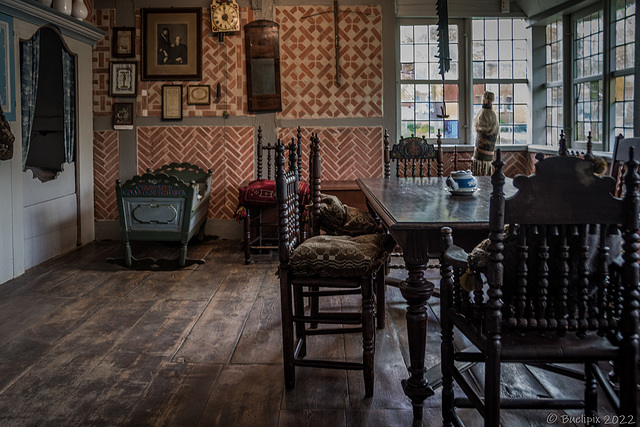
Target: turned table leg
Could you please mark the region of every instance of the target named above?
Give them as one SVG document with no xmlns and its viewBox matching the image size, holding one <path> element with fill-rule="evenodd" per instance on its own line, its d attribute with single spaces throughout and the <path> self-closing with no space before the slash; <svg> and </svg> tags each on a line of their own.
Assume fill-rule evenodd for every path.
<svg viewBox="0 0 640 427">
<path fill-rule="evenodd" d="M 427 252 L 427 240 L 423 233 L 413 232 L 406 237 L 403 253 L 408 274 L 408 279 L 399 286 L 403 296 L 407 301 L 407 331 L 409 344 L 410 364 L 409 371 L 410 377 L 402 382 L 404 393 L 412 400 L 414 419 L 418 420 L 422 419 L 423 406 L 425 399 L 433 395 L 434 391 L 425 377 L 425 368 L 424 364 L 426 351 L 427 317 L 426 305 L 434 290 L 434 284 L 425 279 L 424 275 L 429 259 Z"/>
</svg>

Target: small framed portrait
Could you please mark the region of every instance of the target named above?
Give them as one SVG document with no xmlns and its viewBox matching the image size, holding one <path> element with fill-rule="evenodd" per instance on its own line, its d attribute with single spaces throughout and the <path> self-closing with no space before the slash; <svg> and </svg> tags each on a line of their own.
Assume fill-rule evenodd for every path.
<svg viewBox="0 0 640 427">
<path fill-rule="evenodd" d="M 116 58 L 128 58 L 135 57 L 135 27 L 114 27 L 112 35 L 112 56 Z"/>
<path fill-rule="evenodd" d="M 117 103 L 113 103 L 112 122 L 114 129 L 133 129 L 134 103 L 128 102 L 121 103 L 115 102 Z"/>
<path fill-rule="evenodd" d="M 162 120 L 182 120 L 182 85 L 162 85 Z"/>
<path fill-rule="evenodd" d="M 115 97 L 135 97 L 137 94 L 137 62 L 110 62 L 110 72 L 109 95 Z"/>
<path fill-rule="evenodd" d="M 201 80 L 202 72 L 202 34 L 201 30 L 202 8 L 142 8 L 142 80 Z"/>
<path fill-rule="evenodd" d="M 210 105 L 210 86 L 206 85 L 188 85 L 187 88 L 187 104 L 192 105 Z"/>
</svg>

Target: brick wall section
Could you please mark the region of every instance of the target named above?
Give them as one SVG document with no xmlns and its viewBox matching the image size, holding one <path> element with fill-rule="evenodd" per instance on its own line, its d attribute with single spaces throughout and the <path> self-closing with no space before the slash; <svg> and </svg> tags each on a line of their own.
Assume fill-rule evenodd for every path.
<svg viewBox="0 0 640 427">
<path fill-rule="evenodd" d="M 276 8 L 276 20 L 280 26 L 280 49 L 283 110 L 279 115 L 285 118 L 327 118 L 382 117 L 382 31 L 380 6 L 341 6 L 339 18 L 340 65 L 341 85 L 337 87 L 335 77 L 335 41 L 333 15 L 332 9 L 327 7 L 312 7 L 285 6 Z"/>
<path fill-rule="evenodd" d="M 93 169 L 94 177 L 94 200 L 95 218 L 97 221 L 104 220 L 113 220 L 118 219 L 118 212 L 115 191 L 115 182 L 119 175 L 119 143 L 117 131 L 96 131 L 94 134 L 94 165 Z"/>
<path fill-rule="evenodd" d="M 138 173 L 144 173 L 147 168 L 154 169 L 171 162 L 187 162 L 196 164 L 204 170 L 213 169 L 212 193 L 208 218 L 231 219 L 238 202 L 238 189 L 241 184 L 252 179 L 254 168 L 253 161 L 254 139 L 254 127 L 217 127 L 195 126 L 172 126 L 160 127 L 137 127 L 138 153 Z"/>
<path fill-rule="evenodd" d="M 319 133 L 322 163 L 322 180 L 350 180 L 362 177 L 382 177 L 383 153 L 383 132 L 382 127 L 337 127 L 335 128 L 302 128 L 302 180 L 308 181 L 308 166 L 310 146 L 309 140 L 311 133 Z M 297 129 L 281 128 L 278 132 L 278 137 L 283 141 L 289 142 L 296 135 Z"/>
</svg>

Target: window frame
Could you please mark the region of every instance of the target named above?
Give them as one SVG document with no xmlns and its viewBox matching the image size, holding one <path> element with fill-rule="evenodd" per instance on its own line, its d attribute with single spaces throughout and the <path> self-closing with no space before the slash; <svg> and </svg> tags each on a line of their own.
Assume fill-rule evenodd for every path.
<svg viewBox="0 0 640 427">
<path fill-rule="evenodd" d="M 467 19 L 449 19 L 449 26 L 458 25 L 458 79 L 445 79 L 444 85 L 458 84 L 458 138 L 445 137 L 443 128 L 441 140 L 445 144 L 468 144 L 469 113 L 467 92 L 468 79 L 466 49 Z M 418 85 L 423 84 L 442 84 L 441 76 L 437 79 L 402 79 L 401 44 L 401 26 L 408 26 L 437 25 L 437 18 L 397 18 L 396 23 L 396 73 L 395 77 L 396 85 L 396 95 L 397 139 L 401 136 L 411 136 L 402 134 L 402 84 L 408 84 Z M 434 139 L 430 135 L 427 139 Z"/>
<path fill-rule="evenodd" d="M 508 143 L 504 142 L 502 135 L 499 136 L 498 145 L 519 145 L 515 140 L 515 107 L 518 105 L 525 105 L 528 110 L 526 114 L 526 140 L 525 145 L 531 145 L 533 140 L 532 113 L 532 97 L 531 90 L 532 70 L 531 66 L 532 58 L 532 41 L 533 33 L 530 29 L 528 36 L 524 38 L 526 45 L 525 49 L 526 55 L 525 61 L 526 69 L 526 73 L 524 78 L 514 78 L 512 66 L 512 78 L 501 78 L 499 69 L 497 78 L 486 78 L 486 75 L 481 78 L 475 78 L 473 75 L 473 65 L 474 59 L 472 50 L 468 59 L 471 64 L 470 77 L 471 97 L 471 115 L 473 116 L 478 104 L 474 102 L 473 95 L 476 85 L 483 85 L 486 91 L 488 86 L 512 85 L 512 102 L 500 103 L 500 90 L 496 91 L 488 88 L 496 94 L 496 101 L 494 101 L 494 111 L 502 105 L 512 106 L 512 121 L 504 126 L 512 129 L 510 140 Z M 473 22 L 493 20 L 497 21 L 497 41 L 499 46 L 501 41 L 506 41 L 500 38 L 500 21 L 509 20 L 507 21 L 522 20 L 527 29 L 526 19 L 522 17 L 508 17 L 496 16 L 494 17 L 482 17 L 470 19 L 470 42 L 472 46 L 475 40 L 473 33 Z M 527 97 L 526 103 L 515 103 L 515 91 L 516 85 L 526 85 Z M 512 42 L 523 40 L 519 38 L 514 38 L 513 27 L 513 22 L 510 29 L 511 38 L 507 40 L 511 41 L 512 52 L 511 59 L 496 59 L 499 68 L 501 61 L 509 61 L 513 64 L 516 59 L 514 58 L 515 44 Z M 487 38 L 483 32 L 482 40 L 486 42 Z M 482 30 L 486 32 L 486 24 Z M 500 126 L 502 131 L 503 125 Z M 500 120 L 500 113 L 498 117 Z"/>
</svg>

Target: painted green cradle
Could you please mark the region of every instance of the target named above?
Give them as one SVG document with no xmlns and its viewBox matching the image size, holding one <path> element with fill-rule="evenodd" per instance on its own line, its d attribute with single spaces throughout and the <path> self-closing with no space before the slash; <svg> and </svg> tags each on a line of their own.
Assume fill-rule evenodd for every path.
<svg viewBox="0 0 640 427">
<path fill-rule="evenodd" d="M 129 268 L 132 264 L 132 254 L 130 241 L 179 241 L 181 245 L 178 263 L 180 267 L 185 266 L 187 257 L 187 243 L 197 232 L 200 239 L 204 237 L 205 225 L 207 217 L 212 179 L 212 169 L 207 172 L 195 165 L 174 162 L 153 171 L 149 170 L 141 176 L 137 175 L 123 184 L 120 179 L 116 181 L 116 191 L 122 239 L 124 247 L 125 263 Z"/>
</svg>

